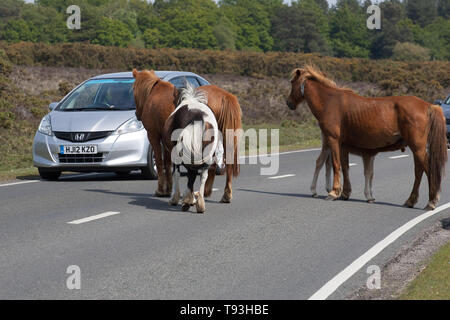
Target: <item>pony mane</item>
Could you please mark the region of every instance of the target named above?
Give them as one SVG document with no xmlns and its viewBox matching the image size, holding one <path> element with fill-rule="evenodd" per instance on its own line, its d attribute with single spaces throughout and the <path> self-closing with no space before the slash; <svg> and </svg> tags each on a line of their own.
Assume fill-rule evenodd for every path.
<svg viewBox="0 0 450 320">
<path fill-rule="evenodd" d="M 291 74 L 291 82 L 296 76 L 298 71 L 300 71 L 300 79 L 302 84 L 308 79 L 314 80 L 329 88 L 341 90 L 353 93 L 354 91 L 348 88 L 340 87 L 336 84 L 336 82 L 330 79 L 317 67 L 311 63 L 306 63 L 303 67 L 294 69 Z"/>
<path fill-rule="evenodd" d="M 179 105 L 181 105 L 188 102 L 189 101 L 196 101 L 199 103 L 207 105 L 208 100 L 206 92 L 199 90 L 197 90 L 194 86 L 189 83 L 187 83 L 187 87 L 183 89 L 182 88 L 181 94 L 180 101 Z"/>
</svg>

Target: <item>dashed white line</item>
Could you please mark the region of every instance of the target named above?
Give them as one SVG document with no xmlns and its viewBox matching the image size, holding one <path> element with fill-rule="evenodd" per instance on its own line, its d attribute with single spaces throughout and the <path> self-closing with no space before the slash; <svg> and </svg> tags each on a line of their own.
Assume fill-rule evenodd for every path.
<svg viewBox="0 0 450 320">
<path fill-rule="evenodd" d="M 220 189 L 217 188 L 213 188 L 212 191 L 215 192 L 213 191 L 218 191 Z"/>
<path fill-rule="evenodd" d="M 17 182 L 11 183 L 1 184 L 0 187 L 9 186 L 24 184 L 32 183 L 40 181 L 41 180 L 29 180 L 31 181 L 27 181 Z"/>
<path fill-rule="evenodd" d="M 350 163 L 349 165 L 350 167 L 358 165 L 355 163 Z"/>
<path fill-rule="evenodd" d="M 325 300 L 341 286 L 346 281 L 377 255 L 401 236 L 405 233 L 424 220 L 439 213 L 444 210 L 450 208 L 450 202 L 439 207 L 432 211 L 429 211 L 409 221 L 394 231 L 385 238 L 376 244 L 328 282 L 308 299 L 311 300 Z"/>
<path fill-rule="evenodd" d="M 120 212 L 113 211 L 110 211 L 106 212 L 88 217 L 81 219 L 76 220 L 69 222 L 66 223 L 70 224 L 76 224 L 76 225 L 92 221 L 100 219 L 114 215 L 120 214 Z"/>
<path fill-rule="evenodd" d="M 388 158 L 390 159 L 397 159 L 409 157 L 409 155 L 398 155 L 400 156 L 394 156 Z"/>
<path fill-rule="evenodd" d="M 290 177 L 294 177 L 296 175 L 294 174 L 287 174 L 285 175 L 270 177 L 267 179 L 281 179 Z"/>
</svg>

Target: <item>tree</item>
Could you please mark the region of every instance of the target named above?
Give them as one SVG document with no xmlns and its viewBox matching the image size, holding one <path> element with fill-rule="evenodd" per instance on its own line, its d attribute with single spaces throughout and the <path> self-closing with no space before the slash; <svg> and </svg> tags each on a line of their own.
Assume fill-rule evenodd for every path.
<svg viewBox="0 0 450 320">
<path fill-rule="evenodd" d="M 257 0 L 221 0 L 219 3 L 222 11 L 225 15 L 234 25 L 234 31 L 236 34 L 236 47 L 238 50 L 247 49 L 261 51 L 267 51 L 272 49 L 273 41 L 272 37 L 270 35 L 270 29 L 271 25 L 268 12 L 265 9 L 261 1 Z"/>
<path fill-rule="evenodd" d="M 274 50 L 300 52 L 313 52 L 330 53 L 330 49 L 327 41 L 328 27 L 327 19 L 321 7 L 320 8 L 314 0 L 304 0 L 299 3 L 294 3 L 290 6 L 286 5 L 278 9 L 272 20 L 272 36 L 274 40 Z"/>
<path fill-rule="evenodd" d="M 232 50 L 236 49 L 235 43 L 236 35 L 233 29 L 233 26 L 231 22 L 226 16 L 220 18 L 219 22 L 217 24 L 214 28 L 214 36 L 216 37 L 218 45 L 221 50 L 227 49 Z"/>
<path fill-rule="evenodd" d="M 407 15 L 412 21 L 417 22 L 421 27 L 425 26 L 433 21 L 437 16 L 437 0 L 429 0 L 425 1 L 421 0 L 406 0 L 406 7 Z"/>
<path fill-rule="evenodd" d="M 124 47 L 128 45 L 132 38 L 132 33 L 123 22 L 105 17 L 102 17 L 98 26 L 98 29 L 95 37 L 92 41 L 92 43 L 97 44 L 108 46 L 117 46 Z"/>
<path fill-rule="evenodd" d="M 437 11 L 438 9 L 438 15 L 446 19 L 450 19 L 450 0 L 438 0 Z"/>
<path fill-rule="evenodd" d="M 398 42 L 409 42 L 413 41 L 413 36 L 410 27 L 401 22 L 406 18 L 406 11 L 404 5 L 400 2 L 396 0 L 392 1 L 386 1 L 380 4 L 382 26 L 381 30 L 375 30 L 370 33 L 374 34 L 371 49 L 371 54 L 372 58 L 388 58 L 392 56 L 393 49 Z"/>
<path fill-rule="evenodd" d="M 361 57 L 365 58 L 369 57 L 370 51 L 370 38 L 366 24 L 366 16 L 356 0 L 341 0 L 337 3 L 337 7 L 333 10 L 330 22 L 330 37 L 334 52 L 339 57 Z"/>
</svg>

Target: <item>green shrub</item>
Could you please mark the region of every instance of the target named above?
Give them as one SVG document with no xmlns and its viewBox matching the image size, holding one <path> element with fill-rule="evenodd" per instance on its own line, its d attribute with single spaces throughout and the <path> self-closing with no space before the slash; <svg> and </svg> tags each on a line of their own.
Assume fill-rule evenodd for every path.
<svg viewBox="0 0 450 320">
<path fill-rule="evenodd" d="M 392 59 L 399 61 L 430 61 L 430 50 L 422 47 L 413 43 L 407 43 L 409 42 L 402 43 L 398 42 L 394 47 L 393 52 Z"/>
</svg>

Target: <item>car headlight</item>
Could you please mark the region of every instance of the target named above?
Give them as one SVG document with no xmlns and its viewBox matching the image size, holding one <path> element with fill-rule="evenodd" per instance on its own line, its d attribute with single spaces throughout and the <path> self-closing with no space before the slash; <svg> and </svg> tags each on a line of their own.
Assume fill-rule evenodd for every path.
<svg viewBox="0 0 450 320">
<path fill-rule="evenodd" d="M 38 131 L 43 134 L 50 136 L 52 136 L 52 131 L 51 124 L 50 115 L 46 115 L 41 121 L 39 127 L 38 126 Z"/>
<path fill-rule="evenodd" d="M 117 129 L 114 131 L 113 135 L 118 135 L 135 132 L 144 129 L 144 127 L 141 121 L 137 120 L 137 118 L 135 116 L 123 124 Z"/>
</svg>

